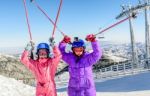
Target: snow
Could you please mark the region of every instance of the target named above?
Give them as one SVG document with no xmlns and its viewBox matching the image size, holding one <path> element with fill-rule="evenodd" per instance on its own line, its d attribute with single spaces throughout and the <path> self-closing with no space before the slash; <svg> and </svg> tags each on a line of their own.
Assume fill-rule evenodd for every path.
<svg viewBox="0 0 150 96">
<path fill-rule="evenodd" d="M 109 80 L 102 82 L 96 82 L 96 84 L 97 96 L 150 96 L 149 93 L 150 95 L 150 86 L 149 82 L 150 78 L 150 72 L 148 72 L 144 73 L 135 75 L 128 76 L 120 78 Z M 60 88 L 62 89 L 58 89 L 58 92 L 62 94 L 64 94 L 64 96 L 66 96 L 66 88 Z"/>
<path fill-rule="evenodd" d="M 96 96 L 149 96 L 150 92 L 150 91 L 139 91 L 137 92 L 125 92 L 127 93 L 123 92 L 97 92 Z M 61 92 L 63 93 L 59 93 L 58 96 L 67 96 L 67 93 L 65 92 Z"/>
<path fill-rule="evenodd" d="M 24 84 L 15 80 L 15 79 L 5 77 L 1 76 L 0 77 L 0 96 L 34 96 L 35 90 L 34 92 L 35 88 L 32 87 Z"/>
<path fill-rule="evenodd" d="M 119 62 L 128 60 L 125 58 L 121 58 L 123 57 L 113 55 L 107 54 L 107 55 L 109 59 L 114 61 L 115 62 Z"/>
<path fill-rule="evenodd" d="M 128 92 L 137 91 L 150 90 L 150 84 L 148 83 L 150 79 L 150 73 L 148 72 L 149 73 L 144 73 L 132 76 L 132 75 L 125 77 L 116 79 L 108 80 L 104 82 L 96 82 L 96 87 L 98 92 Z"/>
<path fill-rule="evenodd" d="M 132 75 L 120 78 L 114 79 L 109 80 L 101 82 L 96 82 L 96 84 L 97 96 L 149 96 L 150 92 L 150 86 L 149 82 L 150 78 L 150 73 L 149 71 L 147 72 L 135 75 Z M 1 76 L 0 77 L 0 96 L 34 96 L 35 92 L 35 88 L 24 84 L 14 79 Z M 62 88 L 57 89 L 58 93 L 58 96 L 67 96 L 66 87 Z"/>
</svg>

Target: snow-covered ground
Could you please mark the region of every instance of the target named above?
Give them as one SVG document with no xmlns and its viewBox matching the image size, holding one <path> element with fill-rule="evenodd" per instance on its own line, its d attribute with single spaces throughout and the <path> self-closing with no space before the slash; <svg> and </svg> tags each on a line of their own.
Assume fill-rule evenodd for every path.
<svg viewBox="0 0 150 96">
<path fill-rule="evenodd" d="M 128 76 L 121 78 L 109 80 L 102 82 L 96 82 L 96 84 L 97 96 L 150 96 L 150 82 L 149 84 L 150 76 L 150 72 L 146 72 L 148 73 L 143 73 L 141 74 Z M 60 88 L 62 89 L 58 89 L 58 91 L 60 94 L 64 94 L 64 96 L 66 96 L 66 88 Z"/>
<path fill-rule="evenodd" d="M 97 92 L 97 95 L 95 96 L 150 96 L 150 91 L 140 91 L 136 92 Z M 58 96 L 67 96 L 67 93 L 65 92 L 61 92 L 63 93 L 58 93 Z"/>
<path fill-rule="evenodd" d="M 96 82 L 96 84 L 97 96 L 150 96 L 150 82 L 149 84 L 150 76 L 150 72 L 146 72 L 141 74 L 128 76 L 121 78 L 120 78 L 109 80 L 102 82 Z M 35 88 L 21 83 L 21 82 L 15 80 L 10 78 L 5 78 L 7 77 L 0 76 L 0 96 L 34 96 L 35 92 Z M 58 96 L 67 96 L 66 88 L 62 88 L 57 90 L 58 92 Z"/>
<path fill-rule="evenodd" d="M 9 78 L 2 76 L 0 76 L 0 96 L 34 96 L 35 91 L 34 93 L 35 88 L 32 87 L 21 83 L 21 82 L 16 81 L 15 79 Z"/>
</svg>

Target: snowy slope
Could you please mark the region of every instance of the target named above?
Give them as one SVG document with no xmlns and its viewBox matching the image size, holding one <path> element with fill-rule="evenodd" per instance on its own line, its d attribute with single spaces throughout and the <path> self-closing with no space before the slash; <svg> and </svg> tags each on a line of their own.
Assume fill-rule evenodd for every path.
<svg viewBox="0 0 150 96">
<path fill-rule="evenodd" d="M 23 84 L 19 82 L 14 79 L 9 78 L 1 76 L 0 77 L 0 96 L 34 96 L 34 88 L 30 86 Z"/>
<path fill-rule="evenodd" d="M 121 78 L 110 80 L 102 82 L 96 82 L 96 84 L 97 96 L 150 96 L 150 72 L 146 72 L 148 73 L 144 73 L 132 76 L 129 76 Z M 61 88 L 63 89 L 58 89 L 58 92 L 62 92 L 62 94 L 66 94 L 66 88 Z"/>
<path fill-rule="evenodd" d="M 148 72 L 149 73 L 144 73 L 132 76 L 133 75 L 117 79 L 111 80 L 110 80 L 103 82 L 100 83 L 96 82 L 96 87 L 98 92 L 126 92 L 137 91 L 150 90 L 150 86 L 149 82 L 150 78 L 150 73 Z"/>
</svg>

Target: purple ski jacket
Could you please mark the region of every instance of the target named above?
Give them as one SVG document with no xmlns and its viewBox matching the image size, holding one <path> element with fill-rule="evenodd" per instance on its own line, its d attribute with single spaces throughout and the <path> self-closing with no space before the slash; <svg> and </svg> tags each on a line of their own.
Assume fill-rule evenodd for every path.
<svg viewBox="0 0 150 96">
<path fill-rule="evenodd" d="M 100 59 L 102 55 L 102 51 L 98 43 L 98 41 L 94 41 L 96 42 L 92 42 L 92 45 L 93 51 L 94 52 L 90 53 L 85 52 L 79 60 L 78 57 L 73 54 L 72 52 L 66 53 L 65 50 L 67 44 L 66 43 L 62 43 L 62 41 L 59 45 L 59 48 L 62 54 L 62 59 L 69 65 L 68 69 L 69 67 L 69 74 L 70 76 L 69 83 L 68 87 L 75 88 L 80 90 L 81 89 L 88 89 L 92 87 L 96 87 L 95 86 L 92 73 L 92 65 L 93 65 Z M 78 63 L 77 61 L 78 59 Z"/>
</svg>

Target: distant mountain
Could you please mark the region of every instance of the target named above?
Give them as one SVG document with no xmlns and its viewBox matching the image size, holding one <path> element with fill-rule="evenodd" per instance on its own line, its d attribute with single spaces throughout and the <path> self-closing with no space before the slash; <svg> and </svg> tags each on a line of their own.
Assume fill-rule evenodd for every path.
<svg viewBox="0 0 150 96">
<path fill-rule="evenodd" d="M 27 79 L 29 78 L 33 78 L 33 77 L 29 70 L 22 64 L 20 62 L 18 57 L 20 57 L 22 52 L 24 48 L 23 47 L 17 48 L 18 47 L 14 48 L 8 48 L 0 49 L 0 52 L 5 53 L 5 55 L 0 54 L 0 75 L 5 75 L 3 76 L 11 77 L 16 79 L 23 78 L 27 84 L 32 84 L 34 81 L 34 79 Z M 103 55 L 101 61 L 100 59 L 94 67 L 93 65 L 93 70 L 95 71 L 101 68 L 109 66 L 113 64 L 119 64 L 114 62 L 126 62 L 127 59 L 131 60 L 131 44 L 125 43 L 124 44 L 109 42 L 101 42 L 100 41 L 103 52 Z M 139 59 L 143 59 L 145 55 L 145 47 L 143 43 L 136 43 L 137 49 L 137 51 Z M 66 62 L 61 61 L 57 69 L 57 75 L 61 74 L 67 71 L 68 69 L 68 65 L 64 63 Z M 90 44 L 87 44 L 88 47 L 87 48 L 91 49 L 91 48 Z M 11 55 L 6 55 L 8 53 Z"/>
<path fill-rule="evenodd" d="M 30 71 L 22 64 L 21 63 L 18 58 L 15 57 L 11 55 L 4 55 L 0 54 L 0 75 L 2 75 L 8 77 L 15 78 L 17 80 L 25 80 L 25 82 L 23 83 L 29 84 L 33 84 L 34 80 L 29 80 L 26 78 L 33 78 L 33 77 Z"/>
<path fill-rule="evenodd" d="M 7 76 L 5 77 L 15 78 L 17 80 L 22 80 L 25 84 L 34 85 L 35 83 L 34 77 L 30 71 L 20 62 L 19 58 L 12 55 L 0 54 L 0 75 Z M 61 61 L 57 69 L 57 73 L 58 72 L 65 68 L 66 66 L 66 64 Z"/>
<path fill-rule="evenodd" d="M 9 54 L 13 55 L 20 54 L 23 52 L 24 48 L 25 47 L 2 47 L 4 48 L 0 48 L 0 53 L 5 54 Z"/>
</svg>

